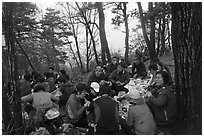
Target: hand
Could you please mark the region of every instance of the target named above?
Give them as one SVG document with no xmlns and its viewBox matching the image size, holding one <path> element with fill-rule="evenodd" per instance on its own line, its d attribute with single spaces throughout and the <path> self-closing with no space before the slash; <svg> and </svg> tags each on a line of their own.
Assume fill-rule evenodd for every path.
<svg viewBox="0 0 204 137">
<path fill-rule="evenodd" d="M 146 92 L 145 96 L 146 95 L 148 97 L 152 96 L 152 93 L 150 92 Z"/>
<path fill-rule="evenodd" d="M 133 77 L 135 80 L 137 78 L 137 74 L 136 73 Z"/>
<path fill-rule="evenodd" d="M 119 81 L 116 82 L 117 86 L 121 86 L 123 84 Z"/>
<path fill-rule="evenodd" d="M 105 80 L 101 80 L 99 84 L 99 85 L 103 85 L 107 82 Z"/>
<path fill-rule="evenodd" d="M 88 100 L 84 105 L 84 107 L 89 107 L 90 103 Z"/>
</svg>

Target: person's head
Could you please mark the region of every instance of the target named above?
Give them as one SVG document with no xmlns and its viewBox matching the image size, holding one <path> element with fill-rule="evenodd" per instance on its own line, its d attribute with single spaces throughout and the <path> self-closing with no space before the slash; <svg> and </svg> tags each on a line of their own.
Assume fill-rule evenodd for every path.
<svg viewBox="0 0 204 137">
<path fill-rule="evenodd" d="M 66 71 L 63 69 L 61 69 L 60 72 L 63 76 L 64 75 L 66 74 Z"/>
<path fill-rule="evenodd" d="M 42 75 L 38 73 L 38 75 L 37 73 L 34 77 L 34 80 L 37 82 L 43 82 L 43 76 Z"/>
<path fill-rule="evenodd" d="M 43 85 L 41 84 L 36 84 L 38 85 L 34 86 L 34 91 L 33 92 L 35 93 L 41 91 L 45 91 L 45 89 Z"/>
<path fill-rule="evenodd" d="M 109 95 L 111 94 L 111 87 L 105 84 L 106 85 L 102 85 L 99 90 L 99 96 L 106 94 Z"/>
<path fill-rule="evenodd" d="M 50 92 L 50 87 L 48 82 L 43 82 L 42 84 L 44 87 L 45 88 L 45 92 Z"/>
<path fill-rule="evenodd" d="M 87 88 L 86 84 L 80 83 L 76 86 L 76 90 L 75 93 L 77 96 L 77 97 L 81 99 L 84 98 L 87 93 L 88 87 Z"/>
<path fill-rule="evenodd" d="M 91 94 L 95 94 L 99 92 L 100 86 L 97 82 L 92 82 L 90 86 L 91 88 Z"/>
<path fill-rule="evenodd" d="M 114 56 L 112 58 L 112 62 L 113 64 L 117 64 L 118 62 L 118 57 Z"/>
<path fill-rule="evenodd" d="M 117 72 L 122 72 L 125 68 L 126 67 L 124 63 L 122 63 L 122 62 L 118 64 L 117 68 Z"/>
<path fill-rule="evenodd" d="M 49 72 L 52 73 L 54 72 L 54 68 L 53 67 L 49 67 Z"/>
<path fill-rule="evenodd" d="M 51 73 L 49 72 L 45 72 L 44 75 L 46 78 L 47 79 L 51 77 Z"/>
<path fill-rule="evenodd" d="M 24 78 L 26 81 L 30 81 L 31 79 L 31 75 L 27 74 L 26 75 L 25 73 Z"/>
<path fill-rule="evenodd" d="M 169 76 L 168 72 L 164 71 L 160 71 L 156 72 L 156 78 L 155 79 L 156 85 L 160 86 L 165 85 L 171 82 L 171 80 Z"/>
<path fill-rule="evenodd" d="M 151 74 L 155 75 L 158 70 L 158 67 L 156 63 L 150 63 L 150 66 L 149 64 L 148 68 Z"/>
<path fill-rule="evenodd" d="M 100 76 L 103 72 L 102 66 L 101 65 L 97 65 L 94 72 L 96 76 Z"/>
<path fill-rule="evenodd" d="M 64 77 L 60 76 L 57 80 L 60 87 L 64 84 L 66 83 L 66 79 Z"/>
</svg>

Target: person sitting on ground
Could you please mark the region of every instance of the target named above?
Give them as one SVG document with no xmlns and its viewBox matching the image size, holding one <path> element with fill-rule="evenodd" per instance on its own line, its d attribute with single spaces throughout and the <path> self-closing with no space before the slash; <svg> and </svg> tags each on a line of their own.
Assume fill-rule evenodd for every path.
<svg viewBox="0 0 204 137">
<path fill-rule="evenodd" d="M 52 93 L 45 92 L 45 88 L 40 84 L 36 84 L 38 85 L 34 86 L 34 92 L 35 93 L 31 94 L 21 97 L 21 99 L 23 102 L 27 102 L 32 104 L 33 108 L 35 108 L 36 112 L 35 114 L 37 117 L 36 122 L 41 122 L 42 120 L 42 116 L 45 111 L 46 110 L 50 108 L 55 107 L 54 102 L 58 102 L 59 100 L 60 99 L 56 97 L 51 94 Z"/>
<path fill-rule="evenodd" d="M 74 89 L 73 84 L 69 81 L 67 81 L 64 77 L 60 76 L 58 79 L 59 91 L 63 94 L 58 98 L 60 98 L 59 105 L 60 108 L 65 107 L 68 100 L 71 95 L 74 91 Z"/>
<path fill-rule="evenodd" d="M 111 88 L 109 86 L 105 85 L 104 85 L 100 87 L 99 94 L 100 97 L 95 100 L 94 103 L 94 107 L 95 121 L 97 126 L 96 127 L 96 134 L 103 135 L 114 135 L 119 134 L 119 108 L 118 103 L 109 96 Z"/>
<path fill-rule="evenodd" d="M 117 95 L 119 91 L 125 91 L 127 94 L 128 90 L 128 89 L 124 87 L 128 82 L 129 84 L 130 79 L 130 75 L 129 74 L 125 69 L 125 64 L 121 63 L 119 63 L 117 69 L 112 72 L 110 76 L 110 80 L 112 83 L 112 89 L 117 92 L 114 94 Z"/>
<path fill-rule="evenodd" d="M 100 85 L 96 82 L 92 82 L 88 91 L 88 94 L 84 97 L 89 101 L 91 101 L 98 96 L 99 88 L 100 90 Z"/>
<path fill-rule="evenodd" d="M 66 104 L 66 107 L 68 114 L 67 118 L 68 122 L 78 127 L 86 127 L 84 128 L 88 127 L 88 123 L 86 115 L 86 111 L 85 111 L 88 106 L 89 108 L 90 102 L 85 102 L 85 103 L 82 107 L 81 100 L 82 99 L 85 97 L 86 93 L 86 87 L 88 86 L 84 85 L 86 84 L 80 83 L 76 86 L 76 90 L 74 92 L 69 98 Z"/>
<path fill-rule="evenodd" d="M 118 57 L 114 56 L 113 55 L 111 63 L 107 65 L 106 70 L 106 75 L 109 76 L 113 71 L 117 69 L 117 64 L 118 66 L 119 61 Z"/>
<path fill-rule="evenodd" d="M 21 97 L 27 95 L 31 93 L 31 76 L 29 74 L 25 74 L 21 80 L 20 81 L 20 87 Z"/>
<path fill-rule="evenodd" d="M 140 54 L 136 56 L 135 59 L 135 60 L 132 65 L 132 77 L 135 78 L 141 78 L 142 79 L 146 77 L 147 75 L 147 73 L 145 65 L 143 61 L 142 60 L 142 54 L 141 56 Z"/>
<path fill-rule="evenodd" d="M 44 73 L 45 79 L 45 81 L 49 83 L 50 88 L 50 92 L 54 92 L 52 91 L 56 90 L 55 81 L 55 79 L 53 78 L 51 73 L 50 72 L 46 72 Z"/>
<path fill-rule="evenodd" d="M 53 67 L 49 67 L 49 70 L 50 76 L 54 78 L 54 80 L 56 80 L 58 75 L 58 74 L 54 69 Z"/>
<path fill-rule="evenodd" d="M 156 126 L 153 115 L 152 114 L 149 108 L 146 103 L 145 104 L 144 98 L 141 97 L 140 92 L 139 90 L 131 89 L 127 95 L 129 97 L 125 97 L 129 99 L 127 99 L 131 104 L 131 105 L 128 110 L 128 114 L 126 120 L 128 125 L 134 127 L 134 130 L 137 135 L 154 135 L 156 132 L 157 127 Z"/>
<path fill-rule="evenodd" d="M 89 76 L 88 80 L 87 85 L 90 86 L 92 82 L 96 82 L 100 84 L 100 85 L 109 84 L 111 87 L 111 81 L 110 83 L 109 79 L 104 73 L 101 65 L 97 65 L 95 69 L 91 75 Z"/>
<path fill-rule="evenodd" d="M 61 69 L 60 72 L 60 77 L 64 77 L 68 82 L 70 80 L 69 76 L 64 69 Z"/>
<path fill-rule="evenodd" d="M 173 131 L 173 130 L 177 114 L 176 100 L 174 85 L 169 76 L 168 72 L 164 71 L 158 71 L 157 73 L 156 71 L 156 76 L 155 80 L 156 84 L 159 88 L 157 90 L 157 94 L 151 95 L 151 93 L 149 92 L 147 92 L 149 97 L 148 98 L 146 101 L 152 112 L 153 112 L 154 118 L 158 127 L 159 128 L 163 130 L 169 129 L 172 133 Z"/>
<path fill-rule="evenodd" d="M 157 58 L 155 58 L 155 60 L 154 58 L 150 64 L 150 69 L 152 64 L 153 67 L 154 65 L 154 72 L 157 68 L 157 71 L 166 71 L 169 75 L 171 82 L 173 80 L 171 76 L 171 73 L 167 65 L 163 63 Z M 155 67 L 156 64 L 157 67 Z"/>
</svg>

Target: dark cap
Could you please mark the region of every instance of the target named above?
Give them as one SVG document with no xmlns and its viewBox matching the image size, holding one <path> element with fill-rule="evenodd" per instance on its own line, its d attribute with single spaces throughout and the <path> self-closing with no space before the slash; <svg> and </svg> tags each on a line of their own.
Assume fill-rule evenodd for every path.
<svg viewBox="0 0 204 137">
<path fill-rule="evenodd" d="M 106 84 L 104 85 L 102 85 L 99 90 L 99 94 L 100 96 L 104 94 L 106 94 L 110 95 L 111 91 L 111 87 Z"/>
</svg>

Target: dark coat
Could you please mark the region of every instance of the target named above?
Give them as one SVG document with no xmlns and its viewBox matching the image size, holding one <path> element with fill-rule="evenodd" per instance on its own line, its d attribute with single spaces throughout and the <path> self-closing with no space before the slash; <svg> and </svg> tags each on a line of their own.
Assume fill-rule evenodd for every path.
<svg viewBox="0 0 204 137">
<path fill-rule="evenodd" d="M 158 94 L 154 96 L 149 97 L 149 100 L 148 98 L 147 103 L 150 107 L 153 112 L 154 117 L 157 124 L 157 125 L 161 126 L 162 125 L 167 125 L 175 120 L 175 119 L 177 115 L 176 98 L 176 97 L 174 93 L 173 83 L 172 85 L 166 86 L 165 86 L 161 88 L 157 91 Z"/>
</svg>

